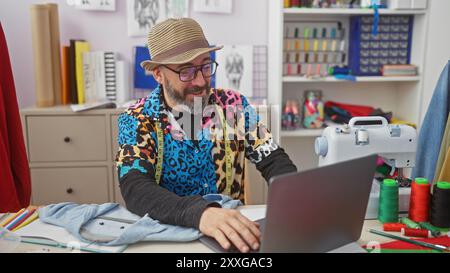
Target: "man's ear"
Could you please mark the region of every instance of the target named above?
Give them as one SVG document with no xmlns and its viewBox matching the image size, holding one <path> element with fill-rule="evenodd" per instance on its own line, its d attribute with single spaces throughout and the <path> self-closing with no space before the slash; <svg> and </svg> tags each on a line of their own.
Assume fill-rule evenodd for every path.
<svg viewBox="0 0 450 273">
<path fill-rule="evenodd" d="M 157 67 L 153 69 L 152 72 L 154 79 L 160 84 L 164 83 L 163 82 L 162 74 L 160 68 L 161 67 Z"/>
</svg>

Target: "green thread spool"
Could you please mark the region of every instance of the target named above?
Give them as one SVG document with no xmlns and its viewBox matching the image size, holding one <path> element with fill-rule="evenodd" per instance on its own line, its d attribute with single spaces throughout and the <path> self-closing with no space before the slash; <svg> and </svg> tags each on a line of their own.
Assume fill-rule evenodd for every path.
<svg viewBox="0 0 450 273">
<path fill-rule="evenodd" d="M 450 183 L 448 182 L 439 182 L 438 181 L 437 186 L 439 189 L 448 190 L 450 189 Z"/>
<path fill-rule="evenodd" d="M 385 179 L 381 185 L 379 199 L 378 220 L 383 223 L 391 223 L 398 222 L 399 200 L 399 188 L 398 184 L 395 180 L 389 179 Z"/>
<path fill-rule="evenodd" d="M 418 223 L 421 228 L 426 229 L 430 231 L 433 237 L 439 237 L 441 234 L 441 230 L 438 228 L 434 226 L 429 223 L 425 222 Z"/>
<path fill-rule="evenodd" d="M 397 186 L 397 182 L 395 180 L 391 179 L 385 179 L 383 182 L 384 185 L 393 187 Z"/>
<path fill-rule="evenodd" d="M 401 218 L 401 223 L 405 224 L 408 228 L 416 229 L 420 229 L 420 225 L 417 223 L 413 221 L 408 218 L 404 217 L 405 218 Z"/>
</svg>

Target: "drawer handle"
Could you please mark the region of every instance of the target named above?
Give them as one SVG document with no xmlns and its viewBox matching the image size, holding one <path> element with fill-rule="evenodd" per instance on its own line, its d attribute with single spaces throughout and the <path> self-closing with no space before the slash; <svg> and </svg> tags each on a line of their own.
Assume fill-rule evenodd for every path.
<svg viewBox="0 0 450 273">
<path fill-rule="evenodd" d="M 65 137 L 64 140 L 64 142 L 68 143 L 71 142 L 71 138 L 69 137 Z"/>
<path fill-rule="evenodd" d="M 69 194 L 72 194 L 73 193 L 73 189 L 72 188 L 69 188 L 65 191 Z"/>
</svg>

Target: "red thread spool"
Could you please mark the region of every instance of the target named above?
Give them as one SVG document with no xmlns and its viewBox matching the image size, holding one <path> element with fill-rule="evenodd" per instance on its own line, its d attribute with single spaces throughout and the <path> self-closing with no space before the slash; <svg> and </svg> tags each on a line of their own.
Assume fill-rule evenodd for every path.
<svg viewBox="0 0 450 273">
<path fill-rule="evenodd" d="M 425 229 L 415 229 L 405 228 L 401 230 L 401 232 L 403 236 L 414 237 L 427 238 L 431 237 L 431 232 Z"/>
<path fill-rule="evenodd" d="M 404 224 L 400 223 L 386 223 L 384 224 L 383 225 L 383 230 L 387 232 L 401 232 L 402 230 L 403 229 L 408 227 Z"/>
<path fill-rule="evenodd" d="M 430 192 L 431 187 L 427 179 L 421 178 L 417 178 L 412 184 L 410 200 L 409 217 L 412 221 L 417 222 L 428 222 L 429 218 L 430 204 L 431 197 Z"/>
</svg>

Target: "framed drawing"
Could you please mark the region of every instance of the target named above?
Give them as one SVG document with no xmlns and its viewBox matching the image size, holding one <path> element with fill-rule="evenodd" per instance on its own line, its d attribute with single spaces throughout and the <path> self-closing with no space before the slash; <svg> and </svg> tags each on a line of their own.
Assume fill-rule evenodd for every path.
<svg viewBox="0 0 450 273">
<path fill-rule="evenodd" d="M 218 70 L 216 76 L 216 88 L 232 89 L 248 97 L 253 97 L 253 46 L 239 45 L 224 46 L 224 48 L 216 52 L 216 60 L 219 64 Z"/>
<path fill-rule="evenodd" d="M 146 36 L 151 28 L 156 24 L 168 18 L 172 18 L 189 17 L 189 0 L 127 0 L 127 13 L 128 35 L 131 36 Z"/>
</svg>

